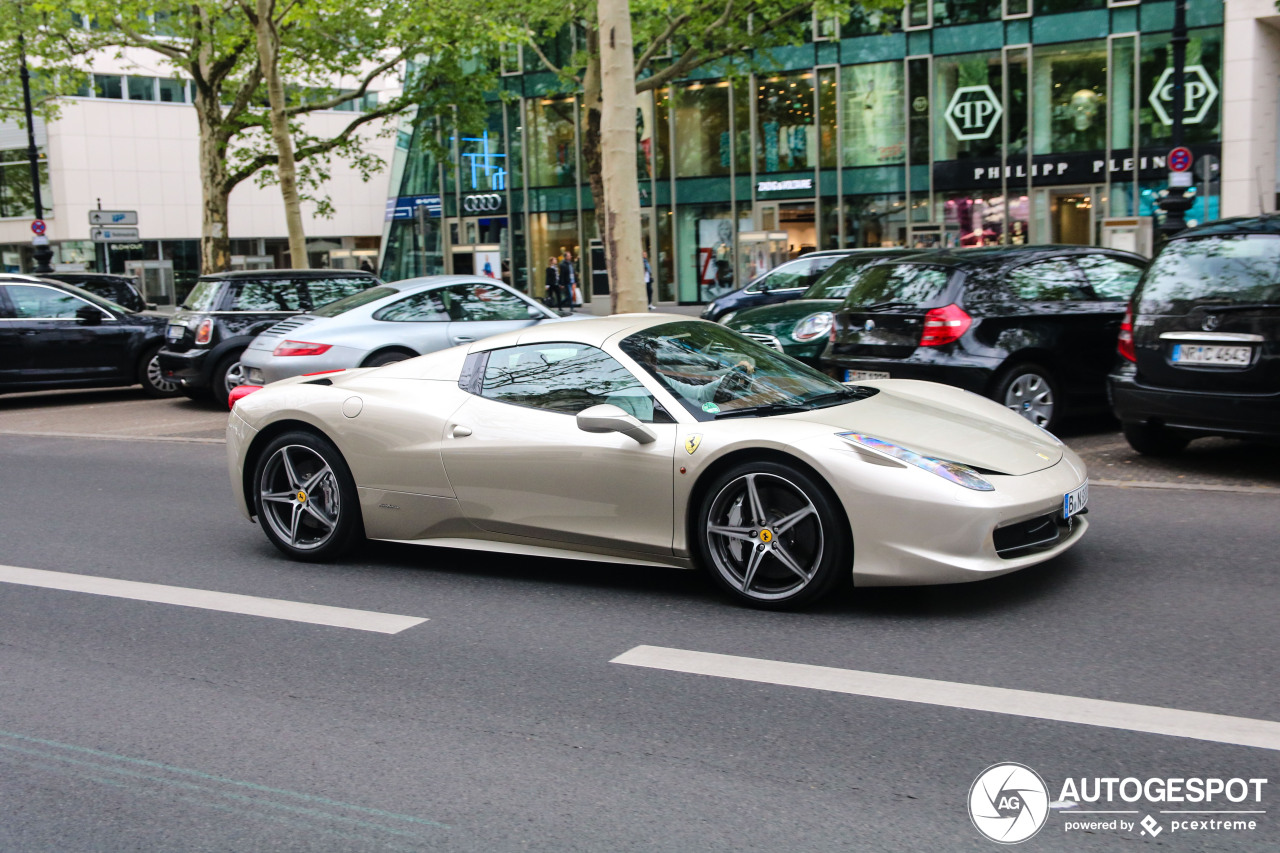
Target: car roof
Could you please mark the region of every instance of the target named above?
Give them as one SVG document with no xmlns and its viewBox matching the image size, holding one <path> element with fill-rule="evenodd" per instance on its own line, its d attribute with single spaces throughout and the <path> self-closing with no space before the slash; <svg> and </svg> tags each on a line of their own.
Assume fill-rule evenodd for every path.
<svg viewBox="0 0 1280 853">
<path fill-rule="evenodd" d="M 51 273 L 40 274 L 42 277 L 61 281 L 65 278 L 73 278 L 77 280 L 113 280 L 134 283 L 134 279 L 123 274 L 103 273 L 84 271 L 56 271 Z"/>
<path fill-rule="evenodd" d="M 383 282 L 382 286 L 403 291 L 427 287 L 463 283 L 485 283 L 504 286 L 510 289 L 520 291 L 499 279 L 482 276 L 466 274 L 442 274 L 398 280 L 391 282 Z"/>
<path fill-rule="evenodd" d="M 1181 239 L 1220 235 L 1261 234 L 1280 234 L 1280 212 L 1256 216 L 1240 216 L 1214 221 L 1175 234 L 1171 239 Z"/>
<path fill-rule="evenodd" d="M 266 279 L 289 279 L 318 280 L 336 278 L 348 278 L 359 277 L 377 281 L 374 274 L 359 270 L 315 270 L 273 269 L 271 270 L 241 271 L 224 272 L 202 275 L 199 280 L 226 281 L 261 280 Z"/>
<path fill-rule="evenodd" d="M 485 351 L 518 345 L 566 341 L 580 342 L 601 348 L 611 338 L 625 336 L 649 327 L 680 321 L 698 323 L 708 322 L 682 314 L 652 313 L 631 313 L 605 316 L 567 323 L 555 322 L 541 323 L 518 330 L 486 338 L 472 345 L 471 351 Z"/>
<path fill-rule="evenodd" d="M 962 269 L 985 268 L 997 268 L 1019 265 L 1036 260 L 1056 257 L 1086 255 L 1104 255 L 1128 260 L 1144 266 L 1149 260 L 1138 254 L 1095 246 L 1049 244 L 1015 246 L 928 250 L 900 258 L 903 262 L 925 263 Z"/>
</svg>

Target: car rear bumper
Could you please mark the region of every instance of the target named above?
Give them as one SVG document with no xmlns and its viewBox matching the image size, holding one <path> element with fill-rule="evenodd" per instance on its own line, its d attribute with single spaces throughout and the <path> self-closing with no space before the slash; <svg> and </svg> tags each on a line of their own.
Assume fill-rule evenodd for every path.
<svg viewBox="0 0 1280 853">
<path fill-rule="evenodd" d="M 930 381 L 946 384 L 979 394 L 985 395 L 995 373 L 1002 363 L 999 358 L 968 357 L 958 364 L 950 355 L 945 363 L 937 360 L 936 353 L 931 351 L 924 358 L 917 353 L 905 359 L 897 359 L 866 357 L 854 359 L 838 359 L 822 358 L 819 362 L 820 370 L 843 382 L 846 370 L 889 373 L 889 378 Z"/>
<path fill-rule="evenodd" d="M 313 356 L 275 356 L 271 350 L 261 349 L 246 349 L 239 359 L 247 381 L 253 384 L 265 384 L 310 373 L 357 368 L 364 355 L 364 351 L 346 347 L 333 346 L 327 352 Z"/>
<path fill-rule="evenodd" d="M 1280 442 L 1280 393 L 1246 394 L 1241 393 L 1231 394 L 1153 387 L 1140 383 L 1131 368 L 1122 368 L 1108 376 L 1108 386 L 1114 413 L 1123 422 L 1156 422 L 1172 428 L 1211 435 L 1261 438 Z"/>
<path fill-rule="evenodd" d="M 210 349 L 192 349 L 185 352 L 173 352 L 163 348 L 158 355 L 159 367 L 166 378 L 175 379 L 185 388 L 203 388 L 208 386 L 210 365 L 209 361 Z"/>
</svg>

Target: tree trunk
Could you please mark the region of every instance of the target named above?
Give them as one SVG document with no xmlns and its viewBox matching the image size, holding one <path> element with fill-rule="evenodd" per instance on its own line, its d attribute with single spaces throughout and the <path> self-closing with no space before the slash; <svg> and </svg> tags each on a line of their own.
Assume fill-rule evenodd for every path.
<svg viewBox="0 0 1280 853">
<path fill-rule="evenodd" d="M 600 139 L 603 197 L 595 199 L 597 210 L 606 210 L 603 235 L 611 294 L 611 313 L 645 312 L 648 302 L 644 287 L 635 123 L 635 71 L 629 0 L 598 0 L 601 109 Z"/>
<path fill-rule="evenodd" d="M 230 241 L 228 228 L 229 194 L 227 164 L 224 156 L 225 144 L 218 134 L 222 121 L 220 104 L 210 102 L 197 88 L 195 99 L 199 133 L 199 167 L 203 194 L 200 254 L 202 274 L 222 272 L 230 268 Z"/>
<path fill-rule="evenodd" d="M 583 75 L 583 91 L 581 141 L 581 154 L 592 196 L 596 217 L 596 234 L 603 242 L 607 234 L 607 210 L 604 203 L 605 196 L 601 148 L 601 88 L 598 32 L 588 28 L 585 33 L 586 51 L 589 59 Z"/>
<path fill-rule="evenodd" d="M 255 27 L 256 42 L 260 65 L 264 75 L 268 93 L 271 133 L 278 157 L 277 176 L 284 206 L 290 251 L 291 267 L 298 269 L 308 269 L 309 265 L 297 184 L 297 174 L 293 143 L 289 130 L 284 90 L 279 69 L 279 36 L 274 20 L 275 0 L 257 0 Z"/>
</svg>

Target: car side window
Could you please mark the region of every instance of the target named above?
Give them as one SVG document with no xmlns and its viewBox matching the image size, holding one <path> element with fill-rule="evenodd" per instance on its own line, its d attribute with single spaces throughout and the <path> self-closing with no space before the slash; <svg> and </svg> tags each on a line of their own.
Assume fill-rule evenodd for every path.
<svg viewBox="0 0 1280 853">
<path fill-rule="evenodd" d="M 763 292 L 766 288 L 770 291 L 806 287 L 810 262 L 801 260 L 785 263 L 766 274 L 764 278 L 748 288 L 748 292 L 756 293 Z"/>
<path fill-rule="evenodd" d="M 336 278 L 310 279 L 303 282 L 307 292 L 309 304 L 312 308 L 317 308 L 362 291 L 375 285 L 376 281 L 363 277 L 353 277 L 349 278 Z"/>
<path fill-rule="evenodd" d="M 231 310 L 272 312 L 277 311 L 293 311 L 302 310 L 303 302 L 298 282 L 284 279 L 278 280 L 267 279 L 259 281 L 247 281 L 240 283 L 235 293 Z"/>
<path fill-rule="evenodd" d="M 505 348 L 489 352 L 479 395 L 497 401 L 572 415 L 592 406 L 602 404 L 615 405 L 644 422 L 673 422 L 669 416 L 627 368 L 600 349 L 576 342 L 554 342 Z"/>
<path fill-rule="evenodd" d="M 372 315 L 375 320 L 398 322 L 444 322 L 450 319 L 441 299 L 441 287 L 420 292 L 394 302 L 378 310 Z"/>
<path fill-rule="evenodd" d="M 1017 299 L 1034 302 L 1053 302 L 1090 300 L 1092 296 L 1080 272 L 1069 259 L 1057 258 L 1027 264 L 1016 268 L 1009 272 L 1007 278 L 1010 289 Z"/>
<path fill-rule="evenodd" d="M 90 303 L 71 294 L 49 287 L 29 285 L 8 285 L 7 290 L 17 318 L 30 319 L 76 319 L 78 309 L 89 307 L 96 311 L 102 311 Z"/>
<path fill-rule="evenodd" d="M 1142 267 L 1103 255 L 1084 255 L 1076 258 L 1076 262 L 1083 272 L 1089 285 L 1099 300 L 1125 301 L 1129 299 L 1137 285 L 1142 273 Z"/>
<path fill-rule="evenodd" d="M 530 319 L 529 304 L 511 292 L 498 286 L 482 283 L 468 282 L 439 289 L 440 298 L 450 319 L 460 321 L 501 321 Z"/>
</svg>

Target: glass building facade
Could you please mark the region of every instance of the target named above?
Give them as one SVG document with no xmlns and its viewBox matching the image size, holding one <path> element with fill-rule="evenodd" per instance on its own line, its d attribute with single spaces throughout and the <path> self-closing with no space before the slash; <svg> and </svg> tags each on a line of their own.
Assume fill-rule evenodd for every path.
<svg viewBox="0 0 1280 853">
<path fill-rule="evenodd" d="M 1098 244 L 1109 220 L 1158 216 L 1157 203 L 1167 181 L 1173 105 L 1170 36 L 1174 3 L 1094 0 L 934 0 L 909 3 L 901 15 L 853 13 L 844 21 L 816 21 L 809 43 L 772 51 L 767 72 L 729 78 L 710 71 L 636 98 L 637 134 L 644 240 L 654 277 L 656 302 L 704 303 L 804 251 L 850 247 L 931 246 L 961 247 L 1029 243 Z M 487 130 L 460 139 L 445 127 L 422 124 L 401 136 L 389 199 L 382 274 L 390 279 L 447 272 L 487 272 L 540 295 L 549 258 L 574 255 L 587 300 L 607 296 L 592 199 L 580 152 L 581 101 L 523 52 L 501 79 L 510 99 L 494 100 Z M 1222 0 L 1189 0 L 1184 140 L 1198 161 L 1221 154 Z M 1218 218 L 1217 184 L 1210 173 L 1195 180 L 1189 221 Z M 420 137 L 428 133 L 449 156 L 434 157 Z"/>
</svg>

